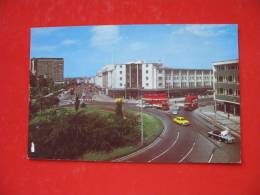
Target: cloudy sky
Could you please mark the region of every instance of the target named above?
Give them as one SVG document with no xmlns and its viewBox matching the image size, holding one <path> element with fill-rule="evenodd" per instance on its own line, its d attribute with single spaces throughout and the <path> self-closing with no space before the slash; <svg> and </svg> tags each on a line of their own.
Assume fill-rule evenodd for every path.
<svg viewBox="0 0 260 195">
<path fill-rule="evenodd" d="M 131 61 L 142 60 L 146 62 L 160 62 L 169 67 L 184 68 L 211 68 L 211 62 L 233 59 L 238 59 L 238 44 L 237 25 L 226 25 L 221 24 L 217 25 L 126 25 L 114 26 L 110 25 L 102 26 L 61 27 L 41 28 L 31 28 L 31 57 L 64 57 L 64 71 L 65 77 L 88 76 L 94 76 L 101 67 L 107 64 L 118 63 L 126 63 Z"/>
</svg>

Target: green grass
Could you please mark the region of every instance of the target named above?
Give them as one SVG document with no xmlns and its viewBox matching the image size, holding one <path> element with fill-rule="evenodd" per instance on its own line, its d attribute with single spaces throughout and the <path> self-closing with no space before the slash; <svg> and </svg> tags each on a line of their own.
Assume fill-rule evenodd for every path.
<svg viewBox="0 0 260 195">
<path fill-rule="evenodd" d="M 81 160 L 94 161 L 108 161 L 134 152 L 141 148 L 141 146 L 139 145 L 135 145 L 133 146 L 128 146 L 117 148 L 113 150 L 110 152 L 92 152 L 84 154 L 80 159 Z M 157 118 L 149 114 L 145 113 L 143 113 L 144 125 L 144 143 L 143 147 L 149 144 L 157 138 L 160 134 L 162 130 L 162 122 Z"/>
<path fill-rule="evenodd" d="M 144 144 L 146 145 L 153 141 L 155 138 L 159 136 L 162 130 L 162 122 L 157 118 L 149 114 L 145 113 L 143 114 L 144 124 Z"/>
</svg>

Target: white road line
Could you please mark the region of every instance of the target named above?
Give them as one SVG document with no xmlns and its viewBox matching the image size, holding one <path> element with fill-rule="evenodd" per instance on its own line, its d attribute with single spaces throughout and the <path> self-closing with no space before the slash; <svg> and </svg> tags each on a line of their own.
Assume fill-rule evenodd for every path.
<svg viewBox="0 0 260 195">
<path fill-rule="evenodd" d="M 165 151 L 161 153 L 157 156 L 147 162 L 151 162 L 156 159 L 160 157 L 170 150 L 177 142 L 179 137 L 179 131 L 178 134 L 175 140 L 170 146 L 170 147 L 165 150 Z"/>
<path fill-rule="evenodd" d="M 155 145 L 161 140 L 161 136 L 164 136 L 167 131 L 166 132 L 167 128 L 166 126 L 163 122 L 164 128 L 161 134 L 149 145 L 135 152 L 125 156 L 118 158 L 114 160 L 111 161 L 114 162 L 120 162 L 128 159 L 138 155 L 146 151 L 151 148 Z M 156 117 L 160 119 L 160 117 L 156 116 Z"/>
<path fill-rule="evenodd" d="M 130 158 L 138 155 L 146 151 L 151 148 L 159 142 L 161 138 L 160 139 L 160 135 L 153 143 L 137 151 L 126 156 L 124 156 L 120 158 L 114 160 L 111 162 L 120 162 L 126 160 Z"/>
<path fill-rule="evenodd" d="M 190 154 L 194 148 L 196 142 L 194 142 L 191 148 L 179 162 L 179 163 L 184 161 Z"/>
<path fill-rule="evenodd" d="M 214 153 L 212 153 L 208 162 L 209 163 L 211 163 L 211 161 L 213 157 Z"/>
</svg>

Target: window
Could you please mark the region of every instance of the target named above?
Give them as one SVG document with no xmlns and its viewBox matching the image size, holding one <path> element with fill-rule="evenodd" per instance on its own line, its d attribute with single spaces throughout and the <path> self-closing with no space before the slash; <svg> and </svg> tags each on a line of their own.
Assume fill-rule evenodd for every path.
<svg viewBox="0 0 260 195">
<path fill-rule="evenodd" d="M 157 85 L 162 86 L 162 83 L 160 83 Z"/>
<path fill-rule="evenodd" d="M 146 83 L 147 88 L 149 85 L 149 83 Z"/>
<path fill-rule="evenodd" d="M 240 90 L 238 90 L 240 89 L 236 90 L 236 95 L 239 96 L 240 96 Z"/>
<path fill-rule="evenodd" d="M 233 89 L 228 89 L 228 95 L 233 95 Z"/>
<path fill-rule="evenodd" d="M 224 94 L 224 89 L 222 88 L 220 88 L 217 90 L 218 94 Z"/>
<path fill-rule="evenodd" d="M 146 77 L 146 80 L 149 80 L 149 77 Z"/>
<path fill-rule="evenodd" d="M 120 77 L 120 80 L 122 80 L 122 77 Z"/>
<path fill-rule="evenodd" d="M 150 71 L 146 70 L 146 74 L 150 73 L 148 72 Z"/>
<path fill-rule="evenodd" d="M 120 85 L 121 86 L 123 86 L 121 82 Z"/>
<path fill-rule="evenodd" d="M 122 74 L 122 71 L 120 71 L 120 74 Z"/>
<path fill-rule="evenodd" d="M 146 67 L 148 67 L 148 64 L 146 64 Z"/>
<path fill-rule="evenodd" d="M 162 77 L 158 77 L 159 80 L 162 80 Z"/>
<path fill-rule="evenodd" d="M 120 65 L 120 68 L 122 68 L 122 65 Z"/>
<path fill-rule="evenodd" d="M 159 70 L 159 73 L 162 73 L 162 70 Z"/>
<path fill-rule="evenodd" d="M 228 82 L 232 82 L 233 80 L 233 75 L 232 77 L 231 75 L 227 77 Z"/>
<path fill-rule="evenodd" d="M 223 82 L 223 76 L 219 76 L 217 80 L 219 82 Z"/>
</svg>

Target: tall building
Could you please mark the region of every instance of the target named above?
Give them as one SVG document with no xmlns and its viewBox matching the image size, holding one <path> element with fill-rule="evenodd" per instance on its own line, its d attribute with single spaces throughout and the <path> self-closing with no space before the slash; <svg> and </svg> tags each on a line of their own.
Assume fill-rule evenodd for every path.
<svg viewBox="0 0 260 195">
<path fill-rule="evenodd" d="M 64 81 L 64 59 L 62 58 L 32 58 L 31 60 L 30 69 L 31 73 L 37 76 L 43 76 L 51 79 L 55 82 L 53 83 L 63 83 Z"/>
<path fill-rule="evenodd" d="M 213 87 L 213 73 L 211 69 L 181 69 L 165 67 L 160 63 L 145 63 L 142 61 L 137 61 L 124 64 L 113 64 L 104 66 L 98 73 L 94 80 L 96 84 L 106 89 L 108 94 L 112 96 L 124 96 L 127 92 L 127 96 L 136 97 L 139 90 L 153 92 L 163 91 L 167 91 L 171 95 L 180 96 L 192 93 L 196 94 L 200 94 L 205 92 Z"/>
<path fill-rule="evenodd" d="M 239 71 L 239 61 L 237 60 L 228 60 L 230 61 L 225 61 L 217 62 L 213 63 L 214 81 L 214 99 L 216 102 L 216 109 L 224 112 L 236 115 L 240 115 L 240 92 Z"/>
</svg>

